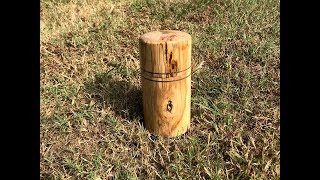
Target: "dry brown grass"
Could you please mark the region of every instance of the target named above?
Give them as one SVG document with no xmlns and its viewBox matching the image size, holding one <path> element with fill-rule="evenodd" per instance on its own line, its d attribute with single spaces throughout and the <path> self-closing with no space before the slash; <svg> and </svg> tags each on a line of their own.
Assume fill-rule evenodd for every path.
<svg viewBox="0 0 320 180">
<path fill-rule="evenodd" d="M 159 0 L 147 1 L 109 0 L 105 1 L 89 0 L 63 0 L 57 1 L 41 0 L 41 38 L 40 47 L 41 57 L 40 61 L 41 69 L 41 109 L 40 175 L 41 179 L 218 179 L 279 179 L 280 173 L 280 97 L 279 6 L 279 1 L 222 1 L 218 0 L 180 1 Z M 139 64 L 138 37 L 144 33 L 160 29 L 177 29 L 190 33 L 193 39 L 192 61 L 197 64 L 204 62 L 201 69 L 192 75 L 192 112 L 191 131 L 179 137 L 169 139 L 153 136 L 142 127 L 141 86 L 139 78 Z"/>
</svg>

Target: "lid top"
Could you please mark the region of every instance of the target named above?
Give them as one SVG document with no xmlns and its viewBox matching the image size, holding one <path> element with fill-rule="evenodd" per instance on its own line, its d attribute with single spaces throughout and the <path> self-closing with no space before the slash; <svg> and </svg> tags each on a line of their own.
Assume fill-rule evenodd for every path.
<svg viewBox="0 0 320 180">
<path fill-rule="evenodd" d="M 149 44 L 172 41 L 179 41 L 187 39 L 192 37 L 188 34 L 188 33 L 180 31 L 174 30 L 162 30 L 158 31 L 155 31 L 147 33 L 141 36 L 140 39 L 141 40 Z"/>
</svg>

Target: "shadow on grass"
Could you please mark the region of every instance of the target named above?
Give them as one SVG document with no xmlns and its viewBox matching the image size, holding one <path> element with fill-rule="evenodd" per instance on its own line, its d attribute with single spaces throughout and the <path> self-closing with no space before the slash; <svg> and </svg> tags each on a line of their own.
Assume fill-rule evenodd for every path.
<svg viewBox="0 0 320 180">
<path fill-rule="evenodd" d="M 86 83 L 85 84 L 85 91 L 89 96 L 90 99 L 95 99 L 97 109 L 103 109 L 109 107 L 114 111 L 116 115 L 126 119 L 130 121 L 139 121 L 143 126 L 143 115 L 142 92 L 141 88 L 133 84 L 125 79 L 119 80 L 114 79 L 111 74 L 113 72 L 107 72 L 103 73 L 99 73 L 95 75 L 95 79 Z M 192 90 L 191 119 L 201 116 L 206 110 L 215 115 L 220 116 L 222 109 L 213 102 L 220 97 L 222 93 L 222 84 L 224 84 L 223 78 L 216 74 L 210 73 L 210 69 L 201 73 L 195 74 L 193 75 L 192 80 L 194 81 Z"/>
<path fill-rule="evenodd" d="M 115 113 L 123 118 L 130 120 L 128 121 L 133 121 L 138 120 L 143 125 L 143 120 L 142 97 L 142 90 L 138 87 L 125 80 L 114 80 L 109 72 L 104 73 L 96 74 L 95 80 L 87 82 L 85 85 L 85 91 L 89 94 L 90 98 L 94 98 L 96 100 L 98 108 L 104 108 L 110 106 Z"/>
</svg>

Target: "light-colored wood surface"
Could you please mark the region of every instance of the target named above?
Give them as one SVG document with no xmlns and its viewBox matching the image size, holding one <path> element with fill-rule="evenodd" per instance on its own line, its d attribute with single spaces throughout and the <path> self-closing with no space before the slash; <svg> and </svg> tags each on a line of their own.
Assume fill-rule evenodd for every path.
<svg viewBox="0 0 320 180">
<path fill-rule="evenodd" d="M 165 137 L 174 137 L 184 133 L 190 128 L 191 96 L 191 36 L 184 32 L 167 30 L 165 31 L 156 31 L 144 34 L 139 38 L 140 48 L 140 56 L 141 76 L 143 96 L 143 104 L 144 122 L 145 126 L 151 133 Z"/>
</svg>

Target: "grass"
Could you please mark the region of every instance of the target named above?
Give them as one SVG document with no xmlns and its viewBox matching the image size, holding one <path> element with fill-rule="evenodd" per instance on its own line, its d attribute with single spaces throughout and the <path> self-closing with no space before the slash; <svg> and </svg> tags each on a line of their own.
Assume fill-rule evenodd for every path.
<svg viewBox="0 0 320 180">
<path fill-rule="evenodd" d="M 174 1 L 170 0 L 107 0 L 103 1 L 91 0 L 41 0 L 40 23 L 41 32 L 40 61 L 41 78 L 40 151 L 41 158 L 40 167 L 40 179 L 222 179 L 280 179 L 280 34 L 279 1 L 271 0 L 199 0 L 195 1 L 185 0 Z M 192 63 L 197 64 L 204 63 L 192 76 L 192 111 L 191 130 L 184 135 L 167 139 L 151 135 L 142 125 L 141 89 L 138 44 L 138 37 L 147 32 L 162 29 L 174 29 L 188 32 L 192 37 Z"/>
</svg>

